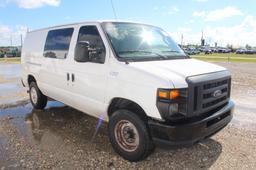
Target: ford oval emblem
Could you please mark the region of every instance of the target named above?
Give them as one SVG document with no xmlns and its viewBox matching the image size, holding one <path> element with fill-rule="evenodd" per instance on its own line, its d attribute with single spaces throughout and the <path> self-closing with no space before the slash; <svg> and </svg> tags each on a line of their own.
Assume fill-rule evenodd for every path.
<svg viewBox="0 0 256 170">
<path fill-rule="evenodd" d="M 222 91 L 221 90 L 217 90 L 213 92 L 213 97 L 217 98 L 218 97 L 222 95 Z"/>
</svg>

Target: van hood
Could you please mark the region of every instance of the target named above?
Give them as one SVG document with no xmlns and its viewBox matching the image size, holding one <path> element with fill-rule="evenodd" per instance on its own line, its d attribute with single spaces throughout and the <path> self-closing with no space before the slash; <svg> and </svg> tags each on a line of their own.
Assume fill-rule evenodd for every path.
<svg viewBox="0 0 256 170">
<path fill-rule="evenodd" d="M 203 74 L 205 74 L 210 73 L 227 70 L 225 68 L 214 64 L 194 59 L 177 59 L 175 60 L 167 60 L 155 61 L 137 62 L 133 62 L 129 63 L 129 65 L 143 71 L 154 75 L 172 81 L 174 87 L 187 86 L 185 79 L 188 77 Z"/>
</svg>

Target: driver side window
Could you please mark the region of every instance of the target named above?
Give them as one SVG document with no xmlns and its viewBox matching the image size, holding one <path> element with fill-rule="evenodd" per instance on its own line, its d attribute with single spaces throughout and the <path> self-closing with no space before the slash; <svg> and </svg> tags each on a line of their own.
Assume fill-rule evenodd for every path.
<svg viewBox="0 0 256 170">
<path fill-rule="evenodd" d="M 105 47 L 100 35 L 96 26 L 82 26 L 79 31 L 78 40 L 77 42 L 88 42 L 89 46 L 88 52 L 89 51 L 90 62 L 99 63 L 104 63 L 105 61 L 105 56 L 106 52 Z"/>
</svg>

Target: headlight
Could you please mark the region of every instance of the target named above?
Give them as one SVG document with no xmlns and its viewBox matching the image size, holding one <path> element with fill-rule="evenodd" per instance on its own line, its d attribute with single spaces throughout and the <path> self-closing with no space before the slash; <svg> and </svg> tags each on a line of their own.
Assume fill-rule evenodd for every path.
<svg viewBox="0 0 256 170">
<path fill-rule="evenodd" d="M 157 105 L 158 109 L 163 117 L 166 119 L 176 119 L 176 118 L 185 116 L 187 113 L 187 101 L 188 93 L 187 88 L 182 88 L 184 89 L 158 89 L 157 92 Z"/>
</svg>

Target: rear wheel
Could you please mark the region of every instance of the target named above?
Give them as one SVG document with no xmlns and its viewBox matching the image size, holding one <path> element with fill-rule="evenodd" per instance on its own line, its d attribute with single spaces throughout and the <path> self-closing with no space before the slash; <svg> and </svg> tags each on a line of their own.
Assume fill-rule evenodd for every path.
<svg viewBox="0 0 256 170">
<path fill-rule="evenodd" d="M 31 82 L 30 85 L 29 96 L 30 94 L 30 100 L 32 104 L 35 109 L 44 109 L 47 103 L 47 97 L 44 95 L 42 93 L 39 89 L 36 83 L 35 82 Z"/>
<path fill-rule="evenodd" d="M 127 110 L 119 110 L 114 113 L 113 114 L 110 118 L 108 126 L 109 134 L 110 141 L 115 151 L 125 159 L 129 160 L 130 161 L 139 161 L 145 158 L 153 151 L 154 147 L 153 143 L 151 139 L 147 128 L 145 123 L 139 116 L 134 113 Z"/>
</svg>

